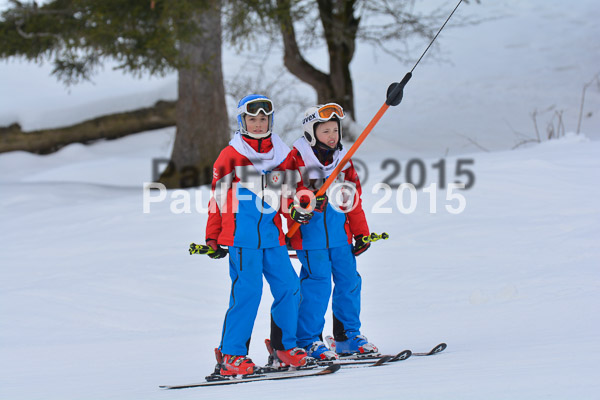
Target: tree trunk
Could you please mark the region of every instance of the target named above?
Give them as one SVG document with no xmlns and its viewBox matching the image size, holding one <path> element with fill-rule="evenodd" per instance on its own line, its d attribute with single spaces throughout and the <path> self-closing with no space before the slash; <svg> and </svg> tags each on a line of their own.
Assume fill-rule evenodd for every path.
<svg viewBox="0 0 600 400">
<path fill-rule="evenodd" d="M 355 0 L 318 0 L 319 12 L 324 30 L 324 34 L 328 49 L 330 70 L 329 79 L 332 92 L 332 96 L 330 100 L 339 104 L 350 114 L 354 121 L 356 117 L 354 102 L 353 84 L 350 71 L 350 64 L 354 56 L 356 38 L 359 22 L 354 16 Z"/>
<path fill-rule="evenodd" d="M 284 64 L 288 70 L 298 78 L 312 86 L 317 93 L 317 99 L 318 103 L 336 102 L 342 106 L 355 121 L 355 115 L 353 85 L 350 70 L 350 64 L 354 54 L 356 37 L 359 21 L 353 14 L 355 6 L 355 0 L 318 0 L 320 17 L 323 24 L 326 43 L 328 47 L 330 68 L 330 74 L 319 71 L 304 59 L 298 46 L 292 21 L 290 0 L 277 0 L 279 24 L 284 44 Z"/>
<path fill-rule="evenodd" d="M 203 31 L 188 42 L 181 43 L 180 53 L 185 66 L 179 69 L 178 84 L 178 100 L 176 109 L 177 131 L 170 164 L 158 180 L 168 188 L 192 187 L 212 183 L 212 167 L 221 150 L 229 143 L 229 131 L 221 59 L 221 31 L 220 0 L 212 0 L 210 9 L 194 12 L 190 17 Z"/>
<path fill-rule="evenodd" d="M 277 0 L 279 24 L 284 44 L 284 64 L 288 70 L 298 78 L 311 86 L 317 91 L 318 101 L 328 98 L 333 94 L 330 85 L 329 76 L 311 65 L 302 55 L 298 46 L 292 20 L 290 0 Z"/>
<path fill-rule="evenodd" d="M 159 101 L 152 107 L 126 112 L 108 115 L 85 121 L 71 126 L 27 132 L 23 132 L 18 124 L 14 124 L 8 127 L 0 127 L 0 153 L 14 151 L 26 151 L 41 154 L 48 154 L 54 152 L 67 145 L 74 143 L 89 143 L 103 139 L 116 139 L 130 134 L 167 127 L 175 125 L 175 102 Z"/>
</svg>

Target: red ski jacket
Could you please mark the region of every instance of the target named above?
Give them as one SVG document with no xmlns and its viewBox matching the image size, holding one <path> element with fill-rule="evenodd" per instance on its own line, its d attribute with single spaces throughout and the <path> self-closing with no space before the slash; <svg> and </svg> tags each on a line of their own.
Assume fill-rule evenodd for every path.
<svg viewBox="0 0 600 400">
<path fill-rule="evenodd" d="M 272 170 L 259 172 L 250 159 L 239 152 L 230 144 L 221 152 L 214 165 L 211 198 L 209 202 L 209 212 L 205 239 L 215 239 L 221 245 L 251 248 L 269 248 L 285 245 L 285 238 L 282 228 L 281 205 L 281 187 L 284 180 L 286 171 L 284 158 L 282 163 Z M 266 153 L 273 149 L 271 137 L 263 139 L 253 139 L 245 137 L 242 139 L 247 143 L 258 153 Z M 284 156 L 290 151 L 285 145 L 286 150 Z"/>
<path fill-rule="evenodd" d="M 328 204 L 323 212 L 315 212 L 309 223 L 300 227 L 291 239 L 291 246 L 297 250 L 306 250 L 332 248 L 352 244 L 352 238 L 359 235 L 369 235 L 369 230 L 362 204 L 361 197 L 362 191 L 358 175 L 351 160 L 350 160 L 327 191 L 328 199 Z M 298 149 L 293 148 L 286 160 L 287 168 L 298 171 L 302 178 L 296 189 L 306 188 L 312 191 L 317 191 L 323 184 L 326 179 L 309 179 L 305 163 Z M 294 222 L 286 212 L 286 215 L 288 229 Z"/>
</svg>

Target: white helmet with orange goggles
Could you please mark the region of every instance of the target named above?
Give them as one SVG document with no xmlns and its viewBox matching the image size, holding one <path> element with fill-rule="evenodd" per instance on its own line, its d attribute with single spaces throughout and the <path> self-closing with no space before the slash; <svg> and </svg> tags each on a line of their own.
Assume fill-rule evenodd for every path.
<svg viewBox="0 0 600 400">
<path fill-rule="evenodd" d="M 341 106 L 335 103 L 327 103 L 329 104 L 313 106 L 307 109 L 302 123 L 305 139 L 307 140 L 311 147 L 316 145 L 317 141 L 315 131 L 316 124 L 329 121 L 333 118 L 338 119 L 339 137 L 339 142 L 341 142 L 342 136 L 342 130 L 341 121 L 345 116 L 344 112 Z"/>
<path fill-rule="evenodd" d="M 242 134 L 258 139 L 266 137 L 270 135 L 272 131 L 274 118 L 274 107 L 272 101 L 264 95 L 253 94 L 243 97 L 238 104 L 237 117 L 239 127 Z M 244 116 L 245 115 L 257 116 L 261 112 L 268 116 L 269 123 L 267 132 L 259 135 L 248 132 L 245 121 Z"/>
</svg>

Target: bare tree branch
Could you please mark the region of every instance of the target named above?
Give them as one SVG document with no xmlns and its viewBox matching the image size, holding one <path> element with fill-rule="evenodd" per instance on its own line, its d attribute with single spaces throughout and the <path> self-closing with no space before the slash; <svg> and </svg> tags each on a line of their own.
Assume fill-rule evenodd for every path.
<svg viewBox="0 0 600 400">
<path fill-rule="evenodd" d="M 486 148 L 481 145 L 475 140 L 470 137 L 463 134 L 460 134 L 458 135 L 464 138 L 469 142 L 478 148 L 485 152 L 490 152 L 490 150 Z"/>
<path fill-rule="evenodd" d="M 597 73 L 594 77 L 593 79 L 588 82 L 583 86 L 581 99 L 579 116 L 578 121 L 577 129 L 576 133 L 579 134 L 580 132 L 582 118 L 585 99 L 585 94 L 588 88 L 594 84 L 595 83 L 597 84 L 600 89 L 600 73 Z"/>
<path fill-rule="evenodd" d="M 295 31 L 291 14 L 291 7 L 290 0 L 277 0 L 278 9 L 280 13 L 279 16 L 279 23 L 284 45 L 284 64 L 289 71 L 303 81 L 315 87 L 327 85 L 328 81 L 328 76 L 311 65 L 302 55 L 296 39 Z"/>
</svg>

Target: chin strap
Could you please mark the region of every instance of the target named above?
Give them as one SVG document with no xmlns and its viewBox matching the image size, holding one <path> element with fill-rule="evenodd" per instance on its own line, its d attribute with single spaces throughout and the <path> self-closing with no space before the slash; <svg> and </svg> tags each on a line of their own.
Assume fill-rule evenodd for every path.
<svg viewBox="0 0 600 400">
<path fill-rule="evenodd" d="M 271 130 L 268 130 L 266 133 L 262 134 L 254 134 L 247 131 L 243 128 L 240 128 L 240 132 L 243 136 L 247 136 L 253 139 L 263 139 L 269 137 L 271 134 Z"/>
</svg>

